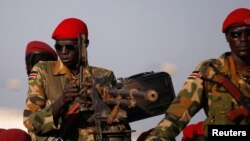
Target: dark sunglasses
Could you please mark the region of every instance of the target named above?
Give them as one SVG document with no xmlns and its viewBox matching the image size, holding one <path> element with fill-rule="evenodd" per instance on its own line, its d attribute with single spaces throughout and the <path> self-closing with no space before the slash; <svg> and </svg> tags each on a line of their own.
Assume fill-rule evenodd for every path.
<svg viewBox="0 0 250 141">
<path fill-rule="evenodd" d="M 239 30 L 231 31 L 229 33 L 230 37 L 235 39 L 241 37 L 243 33 L 244 34 L 246 35 L 244 36 L 250 37 L 250 29 L 243 29 Z"/>
<path fill-rule="evenodd" d="M 64 45 L 64 46 L 68 51 L 72 51 L 75 50 L 75 47 L 76 49 L 77 45 L 71 44 L 66 44 L 68 45 Z M 57 51 L 61 51 L 63 47 L 62 45 L 58 44 L 55 44 L 54 46 Z"/>
</svg>

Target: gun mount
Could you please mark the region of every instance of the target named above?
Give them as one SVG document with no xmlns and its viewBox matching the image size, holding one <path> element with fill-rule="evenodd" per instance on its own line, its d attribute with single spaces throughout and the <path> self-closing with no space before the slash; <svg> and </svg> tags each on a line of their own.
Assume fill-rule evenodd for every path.
<svg viewBox="0 0 250 141">
<path fill-rule="evenodd" d="M 165 72 L 144 72 L 146 73 L 141 73 L 125 78 L 121 78 L 119 83 L 120 87 L 121 88 L 129 90 L 134 89 L 145 92 L 153 90 L 157 95 L 153 101 L 148 100 L 142 97 L 138 97 L 136 100 L 136 105 L 133 107 L 125 107 L 128 117 L 127 121 L 132 122 L 144 119 L 163 114 L 175 97 L 174 87 L 173 86 L 171 78 L 169 74 Z"/>
<path fill-rule="evenodd" d="M 159 115 L 164 113 L 166 109 L 170 104 L 175 97 L 175 95 L 171 79 L 168 73 L 162 72 L 146 72 L 124 78 L 120 78 L 118 84 L 113 87 L 108 86 L 105 82 L 105 78 L 94 78 L 94 83 L 90 86 L 92 87 L 92 91 L 90 95 L 93 103 L 94 114 L 87 121 L 91 123 L 95 123 L 96 128 L 94 132 L 96 140 L 101 141 L 108 139 L 114 139 L 114 141 L 119 141 L 129 139 L 129 134 L 135 131 L 130 129 L 128 123 L 148 118 Z M 67 114 L 73 113 L 77 111 L 81 111 L 81 99 L 78 99 L 74 105 L 70 108 Z M 117 124 L 124 124 L 126 130 L 116 129 L 118 127 Z"/>
</svg>

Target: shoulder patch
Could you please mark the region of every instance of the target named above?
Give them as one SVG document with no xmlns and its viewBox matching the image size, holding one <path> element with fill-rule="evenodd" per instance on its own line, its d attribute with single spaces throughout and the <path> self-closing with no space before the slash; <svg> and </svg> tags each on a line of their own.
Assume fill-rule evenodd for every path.
<svg viewBox="0 0 250 141">
<path fill-rule="evenodd" d="M 198 77 L 201 77 L 201 73 L 198 71 L 194 71 L 189 75 L 188 79 L 194 79 Z"/>
<path fill-rule="evenodd" d="M 29 80 L 36 79 L 38 74 L 38 72 L 36 71 L 32 71 L 29 76 Z"/>
</svg>

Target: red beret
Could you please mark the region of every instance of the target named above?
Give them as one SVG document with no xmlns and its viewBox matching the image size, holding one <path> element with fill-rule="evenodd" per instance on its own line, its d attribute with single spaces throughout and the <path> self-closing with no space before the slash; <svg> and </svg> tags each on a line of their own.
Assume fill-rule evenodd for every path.
<svg viewBox="0 0 250 141">
<path fill-rule="evenodd" d="M 84 22 L 79 19 L 73 18 L 67 18 L 69 19 L 64 19 L 56 28 L 53 33 L 52 36 L 53 39 L 67 39 L 78 38 L 78 36 L 81 32 L 82 33 L 86 36 L 88 37 L 88 30 L 87 26 Z"/>
<path fill-rule="evenodd" d="M 225 33 L 228 28 L 233 25 L 238 24 L 246 25 L 250 25 L 250 10 L 245 8 L 239 8 L 233 11 L 228 15 L 223 23 L 222 32 Z"/>
<path fill-rule="evenodd" d="M 0 133 L 3 131 L 7 130 L 5 129 L 0 128 Z"/>
<path fill-rule="evenodd" d="M 31 138 L 29 134 L 28 134 L 24 131 L 20 129 L 7 129 L 9 130 L 5 130 L 1 132 L 0 133 L 0 140 L 3 141 L 17 141 L 15 140 L 22 141 L 31 141 Z"/>
<path fill-rule="evenodd" d="M 196 124 L 192 124 L 188 126 L 185 128 L 184 128 L 183 132 L 183 136 L 182 141 L 192 141 L 194 139 L 195 135 L 204 136 L 203 125 L 203 121 L 201 121 Z"/>
<path fill-rule="evenodd" d="M 39 53 L 37 52 L 42 53 L 48 53 L 52 55 L 56 58 L 57 58 L 57 55 L 55 51 L 47 44 L 43 42 L 39 41 L 32 41 L 28 43 L 26 49 L 26 56 L 33 53 Z"/>
</svg>

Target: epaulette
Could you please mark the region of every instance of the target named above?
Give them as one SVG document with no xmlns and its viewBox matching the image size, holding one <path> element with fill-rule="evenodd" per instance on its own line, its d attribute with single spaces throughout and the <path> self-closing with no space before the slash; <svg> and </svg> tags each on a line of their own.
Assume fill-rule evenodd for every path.
<svg viewBox="0 0 250 141">
<path fill-rule="evenodd" d="M 216 64 L 218 64 L 218 60 L 214 59 L 210 59 L 208 60 L 203 62 L 199 69 L 199 73 L 200 77 L 201 77 L 205 76 L 208 71 L 208 70 L 210 66 L 210 64 L 214 64 L 216 67 L 217 65 Z"/>
<path fill-rule="evenodd" d="M 195 68 L 195 69 L 188 77 L 189 80 L 193 80 L 197 78 L 202 78 L 205 73 L 206 73 L 209 66 L 209 62 L 211 61 L 205 61 L 201 63 Z"/>
</svg>

